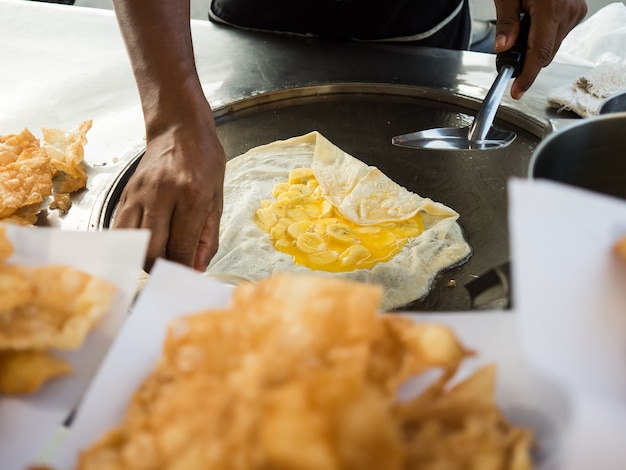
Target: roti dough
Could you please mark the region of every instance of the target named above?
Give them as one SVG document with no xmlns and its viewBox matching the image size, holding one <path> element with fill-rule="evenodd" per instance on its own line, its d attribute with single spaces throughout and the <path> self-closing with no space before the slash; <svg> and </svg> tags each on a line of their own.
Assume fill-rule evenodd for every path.
<svg viewBox="0 0 626 470">
<path fill-rule="evenodd" d="M 463 263 L 471 254 L 471 248 L 465 240 L 458 222 L 459 214 L 446 206 L 415 194 L 396 184 L 376 168 L 369 166 L 338 148 L 315 130 L 305 135 L 275 142 L 257 147 L 229 161 L 226 166 L 224 189 L 224 207 L 220 228 L 220 247 L 207 269 L 207 273 L 235 275 L 254 280 L 258 280 L 280 272 L 305 272 L 311 274 L 340 277 L 383 286 L 385 290 L 381 310 L 396 309 L 426 295 L 436 274 L 444 269 Z M 326 198 L 336 206 L 345 217 L 363 225 L 406 219 L 420 212 L 424 221 L 424 231 L 418 236 L 409 240 L 395 256 L 370 268 L 340 273 L 331 273 L 296 265 L 292 257 L 275 249 L 269 234 L 260 229 L 255 221 L 255 215 L 263 200 L 272 199 L 272 189 L 276 184 L 288 181 L 289 173 L 295 168 L 312 168 Z"/>
</svg>

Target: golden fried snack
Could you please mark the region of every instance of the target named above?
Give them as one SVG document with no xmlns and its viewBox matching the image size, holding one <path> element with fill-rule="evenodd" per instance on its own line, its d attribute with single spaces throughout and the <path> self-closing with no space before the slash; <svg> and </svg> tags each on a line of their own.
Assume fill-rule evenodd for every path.
<svg viewBox="0 0 626 470">
<path fill-rule="evenodd" d="M 5 165 L 16 162 L 18 160 L 23 160 L 28 159 L 30 155 L 40 150 L 40 146 L 39 141 L 29 130 L 25 128 L 18 134 L 12 134 L 0 136 L 0 165 Z"/>
<path fill-rule="evenodd" d="M 528 430 L 511 426 L 503 416 L 496 405 L 494 396 L 496 369 L 494 365 L 488 365 L 480 369 L 469 378 L 446 391 L 447 380 L 443 379 L 436 382 L 421 395 L 408 402 L 395 404 L 392 411 L 408 442 L 410 468 L 432 468 L 433 462 L 446 463 L 446 468 L 475 470 L 524 469 L 533 468 L 528 450 L 532 444 L 532 433 Z"/>
<path fill-rule="evenodd" d="M 480 468 L 472 465 L 484 451 L 483 463 L 498 462 L 500 470 L 529 468 L 530 433 L 511 426 L 499 413 L 493 397 L 493 367 L 481 370 L 467 382 L 448 390 L 447 384 L 464 358 L 470 355 L 446 326 L 418 324 L 400 316 L 377 314 L 383 291 L 378 287 L 335 278 L 284 274 L 236 287 L 230 308 L 203 312 L 175 320 L 168 329 L 161 359 L 133 396 L 124 421 L 80 455 L 78 470 L 126 469 L 165 470 L 188 468 L 251 469 L 337 469 Z M 398 403 L 397 386 L 408 378 L 432 368 L 443 372 L 437 382 L 409 403 Z M 449 454 L 421 449 L 440 438 L 446 447 L 458 442 L 464 449 L 475 449 L 476 456 L 454 450 Z M 426 435 L 423 444 L 417 436 Z"/>
<path fill-rule="evenodd" d="M 0 265 L 0 291 L 2 294 L 0 297 L 0 319 L 2 314 L 18 308 L 27 306 L 34 294 L 35 290 L 30 277 L 26 269 L 20 266 Z M 3 330 L 0 330 L 0 335 L 3 335 Z"/>
<path fill-rule="evenodd" d="M 84 146 L 87 142 L 86 135 L 92 125 L 92 121 L 88 120 L 81 123 L 76 131 L 68 132 L 60 129 L 46 128 L 42 128 L 43 138 L 43 147 L 50 158 L 52 167 L 55 169 L 55 176 L 58 176 L 58 186 L 55 191 L 60 194 L 74 192 L 84 187 L 86 183 L 87 177 L 83 166 L 84 150 Z"/>
<path fill-rule="evenodd" d="M 30 267 L 6 263 L 14 248 L 6 235 L 6 227 L 0 226 L 0 393 L 14 394 L 34 392 L 48 379 L 71 372 L 68 364 L 47 354 L 46 350 L 51 348 L 74 349 L 80 347 L 95 324 L 110 308 L 118 288 L 110 283 L 70 266 L 57 265 Z"/>
<path fill-rule="evenodd" d="M 57 129 L 43 128 L 44 142 L 42 146 L 39 141 L 27 128 L 18 134 L 0 136 L 0 219 L 10 222 L 25 225 L 34 224 L 41 205 L 49 196 L 54 196 L 53 207 L 67 212 L 71 203 L 68 194 L 85 187 L 87 176 L 83 165 L 84 149 L 87 131 L 91 128 L 92 120 L 82 122 L 76 131 L 68 132 Z"/>
<path fill-rule="evenodd" d="M 57 265 L 23 269 L 16 268 L 11 282 L 16 285 L 26 276 L 32 289 L 31 294 L 27 301 L 9 309 L 0 311 L 0 349 L 41 349 L 45 348 L 76 349 L 82 344 L 86 336 L 96 323 L 109 309 L 117 290 L 116 286 L 104 280 L 97 278 L 70 266 Z M 10 273 L 12 267 L 4 268 Z"/>
<path fill-rule="evenodd" d="M 623 236 L 616 241 L 614 245 L 614 250 L 616 254 L 626 261 L 626 236 Z"/>
<path fill-rule="evenodd" d="M 49 206 L 51 210 L 52 209 L 58 209 L 65 213 L 68 211 L 71 206 L 71 197 L 70 193 L 58 193 L 53 195 L 53 199 Z"/>
<path fill-rule="evenodd" d="M 36 203 L 30 205 L 24 206 L 18 209 L 10 216 L 6 218 L 2 219 L 2 222 L 11 223 L 17 225 L 26 226 L 35 225 L 37 222 L 37 217 L 41 209 L 41 203 Z M 51 210 L 53 208 L 51 204 L 50 206 Z"/>
<path fill-rule="evenodd" d="M 0 350 L 0 394 L 7 395 L 18 395 L 34 393 L 47 381 L 53 378 L 72 373 L 71 368 L 69 364 L 63 360 L 55 357 L 44 351 L 34 351 L 26 350 L 20 351 Z"/>
<path fill-rule="evenodd" d="M 4 162 L 0 169 L 0 219 L 9 217 L 22 207 L 40 203 L 52 193 L 52 183 L 53 169 L 50 165 L 50 160 L 45 151 L 34 144 L 38 142 L 26 128 L 22 133 L 11 138 L 0 138 L 0 147 L 4 147 L 0 152 L 0 161 Z M 17 144 L 23 144 L 24 148 L 18 148 Z"/>
<path fill-rule="evenodd" d="M 0 263 L 5 261 L 14 253 L 14 249 L 12 244 L 6 235 L 6 227 L 0 224 Z"/>
</svg>

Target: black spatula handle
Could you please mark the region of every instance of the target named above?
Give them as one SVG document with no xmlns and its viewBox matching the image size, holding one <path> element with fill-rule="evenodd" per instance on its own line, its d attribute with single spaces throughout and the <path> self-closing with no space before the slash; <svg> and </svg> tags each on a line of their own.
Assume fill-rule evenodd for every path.
<svg viewBox="0 0 626 470">
<path fill-rule="evenodd" d="M 508 50 L 496 55 L 496 68 L 498 72 L 504 67 L 508 66 L 512 67 L 514 71 L 512 77 L 517 77 L 520 73 L 523 67 L 527 47 L 529 30 L 530 28 L 530 15 L 526 13 L 521 16 L 520 23 L 520 30 L 517 38 L 513 46 Z"/>
</svg>

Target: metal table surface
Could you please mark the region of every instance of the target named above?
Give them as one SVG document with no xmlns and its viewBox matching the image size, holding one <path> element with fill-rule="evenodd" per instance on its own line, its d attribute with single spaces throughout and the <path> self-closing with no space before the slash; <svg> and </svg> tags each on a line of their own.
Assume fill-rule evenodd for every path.
<svg viewBox="0 0 626 470">
<path fill-rule="evenodd" d="M 553 64 L 542 72 L 533 87 L 518 103 L 506 95 L 497 116 L 497 126 L 514 130 L 519 135 L 513 145 L 504 149 L 469 153 L 432 151 L 422 152 L 391 146 L 391 136 L 423 128 L 467 124 L 496 76 L 494 55 L 487 54 L 369 43 L 325 41 L 241 31 L 204 21 L 191 20 L 199 76 L 217 117 L 218 129 L 229 159 L 256 145 L 317 130 L 351 154 L 377 166 L 405 187 L 451 206 L 461 214 L 460 221 L 475 252 L 468 263 L 447 273 L 434 285 L 435 294 L 409 307 L 421 310 L 468 310 L 470 300 L 465 289 L 446 289 L 449 278 L 460 286 L 508 259 L 506 180 L 513 176 L 525 177 L 530 154 L 541 138 L 577 117 L 558 114 L 547 108 L 545 97 L 549 89 L 570 82 L 582 72 L 578 67 Z M 27 127 L 37 135 L 41 126 L 71 129 L 84 119 L 94 119 L 85 152 L 89 178 L 87 189 L 75 197 L 72 209 L 64 217 L 55 213 L 43 214 L 39 223 L 69 230 L 95 230 L 107 226 L 116 197 L 131 164 L 144 148 L 143 120 L 135 83 L 113 12 L 19 0 L 0 0 L 0 58 L 5 66 L 0 78 L 0 133 L 9 134 Z"/>
</svg>

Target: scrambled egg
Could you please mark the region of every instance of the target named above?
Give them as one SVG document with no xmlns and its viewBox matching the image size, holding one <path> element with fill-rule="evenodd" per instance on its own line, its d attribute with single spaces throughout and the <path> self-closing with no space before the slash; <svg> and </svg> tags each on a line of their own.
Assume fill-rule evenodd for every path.
<svg viewBox="0 0 626 470">
<path fill-rule="evenodd" d="M 406 244 L 409 239 L 417 236 L 424 231 L 424 223 L 419 213 L 406 220 L 382 222 L 369 225 L 358 224 L 342 215 L 332 203 L 323 197 L 323 192 L 311 168 L 299 168 L 291 171 L 288 182 L 277 184 L 273 189 L 274 200 L 264 200 L 256 214 L 259 227 L 269 234 L 276 249 L 294 257 L 295 263 L 309 268 L 331 272 L 346 272 L 361 268 L 369 268 L 377 263 L 389 260 Z"/>
</svg>

